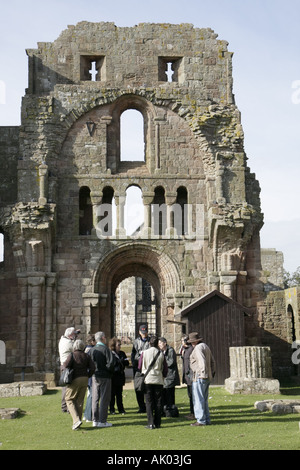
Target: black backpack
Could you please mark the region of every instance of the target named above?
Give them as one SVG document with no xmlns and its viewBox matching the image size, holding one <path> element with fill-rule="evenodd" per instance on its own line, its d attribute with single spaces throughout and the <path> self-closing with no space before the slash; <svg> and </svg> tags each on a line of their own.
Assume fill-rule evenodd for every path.
<svg viewBox="0 0 300 470">
<path fill-rule="evenodd" d="M 164 409 L 164 413 L 166 417 L 172 417 L 174 418 L 179 416 L 179 412 L 177 406 L 175 405 L 170 406 L 172 407 L 167 407 L 165 404 Z"/>
</svg>

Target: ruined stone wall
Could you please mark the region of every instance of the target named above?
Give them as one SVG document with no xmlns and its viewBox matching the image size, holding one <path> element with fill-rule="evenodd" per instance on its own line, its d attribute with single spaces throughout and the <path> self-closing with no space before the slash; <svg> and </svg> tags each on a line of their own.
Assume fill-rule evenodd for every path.
<svg viewBox="0 0 300 470">
<path fill-rule="evenodd" d="M 6 347 L 6 361 L 7 367 L 11 370 L 16 364 L 16 358 L 18 347 L 18 338 L 16 334 L 22 326 L 19 324 L 20 308 L 20 301 L 21 303 L 20 292 L 18 286 L 18 282 L 12 247 L 6 235 L 4 241 L 4 252 L 5 254 L 4 261 L 0 263 L 0 336 Z"/>
<path fill-rule="evenodd" d="M 68 27 L 53 43 L 38 43 L 38 49 L 28 49 L 29 63 L 29 94 L 49 94 L 57 84 L 72 84 L 90 80 L 90 63 L 95 61 L 97 73 L 96 81 L 110 88 L 127 88 L 128 86 L 151 87 L 166 81 L 166 63 L 171 62 L 176 83 L 190 89 L 195 97 L 194 89 L 198 99 L 199 95 L 205 101 L 213 101 L 225 104 L 232 103 L 232 86 L 231 53 L 227 51 L 227 41 L 216 40 L 217 36 L 210 28 L 195 28 L 190 24 L 173 25 L 169 24 L 153 24 L 141 23 L 134 27 L 118 27 L 113 23 L 93 23 L 83 22 Z"/>
<path fill-rule="evenodd" d="M 121 281 L 132 276 L 144 277 L 152 286 L 157 298 L 157 333 L 169 336 L 167 341 L 177 347 L 181 336 L 180 309 L 214 288 L 254 310 L 264 290 L 259 278 L 260 266 L 259 231 L 262 225 L 258 182 L 247 166 L 240 115 L 232 92 L 232 54 L 212 30 L 195 28 L 191 25 L 140 24 L 132 28 L 118 28 L 112 23 L 82 23 L 70 26 L 52 43 L 38 43 L 37 49 L 27 50 L 29 65 L 29 85 L 22 102 L 19 137 L 18 188 L 16 205 L 4 207 L 1 213 L 0 228 L 4 226 L 14 252 L 15 271 L 18 279 L 19 310 L 12 310 L 17 329 L 17 349 L 13 351 L 15 361 L 38 372 L 52 372 L 57 366 L 57 341 L 67 326 L 74 325 L 82 330 L 83 335 L 103 328 L 109 337 L 113 330 L 112 300 L 114 291 Z M 120 123 L 122 112 L 132 108 L 142 114 L 144 126 L 144 155 L 140 161 L 122 162 L 120 144 Z M 142 229 L 134 239 L 126 234 L 124 226 L 124 208 L 127 187 L 137 185 L 141 190 L 145 217 Z M 116 232 L 107 234 L 100 229 L 103 216 L 99 211 L 113 196 L 116 207 Z M 184 204 L 192 210 L 186 220 L 184 233 L 177 231 L 171 212 L 184 193 Z M 163 232 L 155 233 L 151 215 L 158 200 L 165 205 L 167 225 Z M 1 154 L 10 157 L 9 144 Z M 170 82 L 166 73 L 168 68 L 173 74 Z M 95 81 L 89 71 L 95 67 Z M 10 165 L 15 165 L 13 156 Z"/>
<path fill-rule="evenodd" d="M 269 292 L 263 301 L 258 302 L 257 308 L 258 316 L 258 323 L 261 333 L 259 338 L 249 338 L 251 344 L 259 344 L 271 347 L 274 377 L 280 377 L 295 374 L 295 369 L 291 359 L 293 351 L 292 346 L 292 342 L 300 340 L 300 332 L 299 309 L 300 293 L 298 288 L 291 288 L 291 289 Z"/>
<path fill-rule="evenodd" d="M 0 169 L 1 167 L 0 176 L 0 206 L 4 206 L 7 204 L 12 204 L 16 202 L 17 198 L 17 167 L 19 155 L 19 127 L 10 127 L 0 127 Z"/>
<path fill-rule="evenodd" d="M 262 279 L 264 283 L 264 290 L 267 291 L 275 290 L 279 290 L 284 288 L 284 280 L 283 257 L 283 253 L 279 252 L 275 249 L 261 249 L 262 274 Z"/>
</svg>

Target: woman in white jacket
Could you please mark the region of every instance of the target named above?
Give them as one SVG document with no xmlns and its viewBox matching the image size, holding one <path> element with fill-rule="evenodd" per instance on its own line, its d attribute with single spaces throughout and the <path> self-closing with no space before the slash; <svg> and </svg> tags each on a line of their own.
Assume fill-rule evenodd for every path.
<svg viewBox="0 0 300 470">
<path fill-rule="evenodd" d="M 67 359 L 69 355 L 73 350 L 73 346 L 75 339 L 76 341 L 77 336 L 80 332 L 80 330 L 76 330 L 74 327 L 66 328 L 64 335 L 60 339 L 58 347 L 61 367 L 61 370 L 63 370 L 63 364 Z M 61 406 L 62 412 L 67 412 L 67 405 L 65 399 L 66 387 L 62 387 L 62 393 Z"/>
<path fill-rule="evenodd" d="M 151 368 L 145 379 L 145 399 L 148 424 L 145 428 L 152 429 L 158 428 L 161 426 L 162 404 L 162 397 L 164 378 L 167 374 L 168 367 L 164 355 L 158 348 L 158 337 L 153 335 L 150 339 L 150 348 L 144 351 L 141 356 L 139 362 L 139 369 L 145 374 L 155 357 L 156 358 L 155 362 Z"/>
</svg>

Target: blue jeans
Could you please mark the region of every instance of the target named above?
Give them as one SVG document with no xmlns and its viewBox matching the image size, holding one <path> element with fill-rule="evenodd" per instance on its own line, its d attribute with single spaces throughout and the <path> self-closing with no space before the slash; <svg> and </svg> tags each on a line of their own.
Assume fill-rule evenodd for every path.
<svg viewBox="0 0 300 470">
<path fill-rule="evenodd" d="M 208 396 L 210 381 L 207 379 L 198 379 L 197 381 L 192 383 L 192 389 L 194 409 L 194 414 L 196 419 L 198 423 L 205 425 L 210 424 L 210 417 L 208 403 Z"/>
</svg>

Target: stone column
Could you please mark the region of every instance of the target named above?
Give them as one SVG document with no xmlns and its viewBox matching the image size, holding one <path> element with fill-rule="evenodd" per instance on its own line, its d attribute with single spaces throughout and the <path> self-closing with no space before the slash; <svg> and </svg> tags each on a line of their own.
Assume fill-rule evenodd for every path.
<svg viewBox="0 0 300 470">
<path fill-rule="evenodd" d="M 104 154 L 108 155 L 107 143 L 108 141 L 108 128 L 110 125 L 112 121 L 112 117 L 108 115 L 104 116 L 102 116 L 101 119 L 99 134 L 97 135 L 103 135 L 105 136 L 105 140 L 104 138 L 102 144 L 105 148 L 103 149 Z M 107 159 L 105 162 L 104 171 L 107 171 L 109 167 L 108 164 Z M 113 169 L 116 170 L 116 168 Z"/>
<path fill-rule="evenodd" d="M 216 198 L 218 203 L 226 203 L 226 199 L 224 198 L 223 187 L 224 170 L 224 166 L 220 160 L 217 160 L 216 165 Z"/>
<path fill-rule="evenodd" d="M 143 226 L 142 236 L 146 238 L 151 238 L 152 234 L 151 213 L 151 205 L 153 200 L 154 194 L 152 193 L 150 194 L 143 194 L 144 214 L 144 228 Z"/>
<path fill-rule="evenodd" d="M 160 144 L 161 146 L 160 137 L 160 128 L 166 120 L 164 114 L 161 114 L 161 115 L 154 118 L 155 132 L 155 170 L 160 170 L 161 166 L 161 159 L 160 152 L 161 154 Z M 162 112 L 160 109 L 160 113 Z"/>
<path fill-rule="evenodd" d="M 126 197 L 122 195 L 115 195 L 116 209 L 116 237 L 119 238 L 125 238 L 126 236 L 126 231 L 124 227 L 124 209 L 125 205 Z"/>
<path fill-rule="evenodd" d="M 30 364 L 34 364 L 37 369 L 37 371 L 44 362 L 44 358 L 42 353 L 43 349 L 44 337 L 45 320 L 43 314 L 43 310 L 45 303 L 44 291 L 45 281 L 45 276 L 37 273 L 37 276 L 32 276 L 28 277 L 28 283 L 29 293 L 28 297 L 31 301 L 31 305 L 28 309 L 30 321 L 30 328 L 31 340 L 29 345 L 30 355 Z"/>
<path fill-rule="evenodd" d="M 92 206 L 93 214 L 93 223 L 92 234 L 95 235 L 102 235 L 102 234 L 99 227 L 98 228 L 98 224 L 100 221 L 101 217 L 98 213 L 98 207 L 101 206 L 103 193 L 100 191 L 92 191 L 90 194 Z"/>
<path fill-rule="evenodd" d="M 56 338 L 56 301 L 56 274 L 54 273 L 47 276 L 46 281 L 46 292 L 45 299 L 46 297 L 45 314 L 45 371 L 51 371 L 55 369 L 55 364 L 57 345 L 55 344 Z"/>
<path fill-rule="evenodd" d="M 156 122 L 155 125 L 155 167 L 156 169 L 160 169 L 160 129 L 159 122 Z"/>
<path fill-rule="evenodd" d="M 174 226 L 174 221 L 173 217 L 175 217 L 174 210 L 174 208 L 176 204 L 176 200 L 177 194 L 166 194 L 167 214 L 167 223 L 166 234 L 165 234 L 167 238 L 177 238 L 177 231 L 175 227 Z"/>
<path fill-rule="evenodd" d="M 48 166 L 45 164 L 41 164 L 39 167 L 39 180 L 40 192 L 40 196 L 38 201 L 40 205 L 45 205 L 47 202 L 47 184 Z"/>
<path fill-rule="evenodd" d="M 226 390 L 233 394 L 255 394 L 280 393 L 278 380 L 272 379 L 272 371 L 271 352 L 269 347 L 246 346 L 244 347 L 229 347 L 230 361 L 230 378 L 225 380 L 225 386 Z"/>
<path fill-rule="evenodd" d="M 100 294 L 96 293 L 84 293 L 82 294 L 83 302 L 83 321 L 85 332 L 85 334 L 90 334 L 92 331 L 92 324 L 91 311 L 92 307 L 97 307 L 99 304 Z"/>
</svg>

